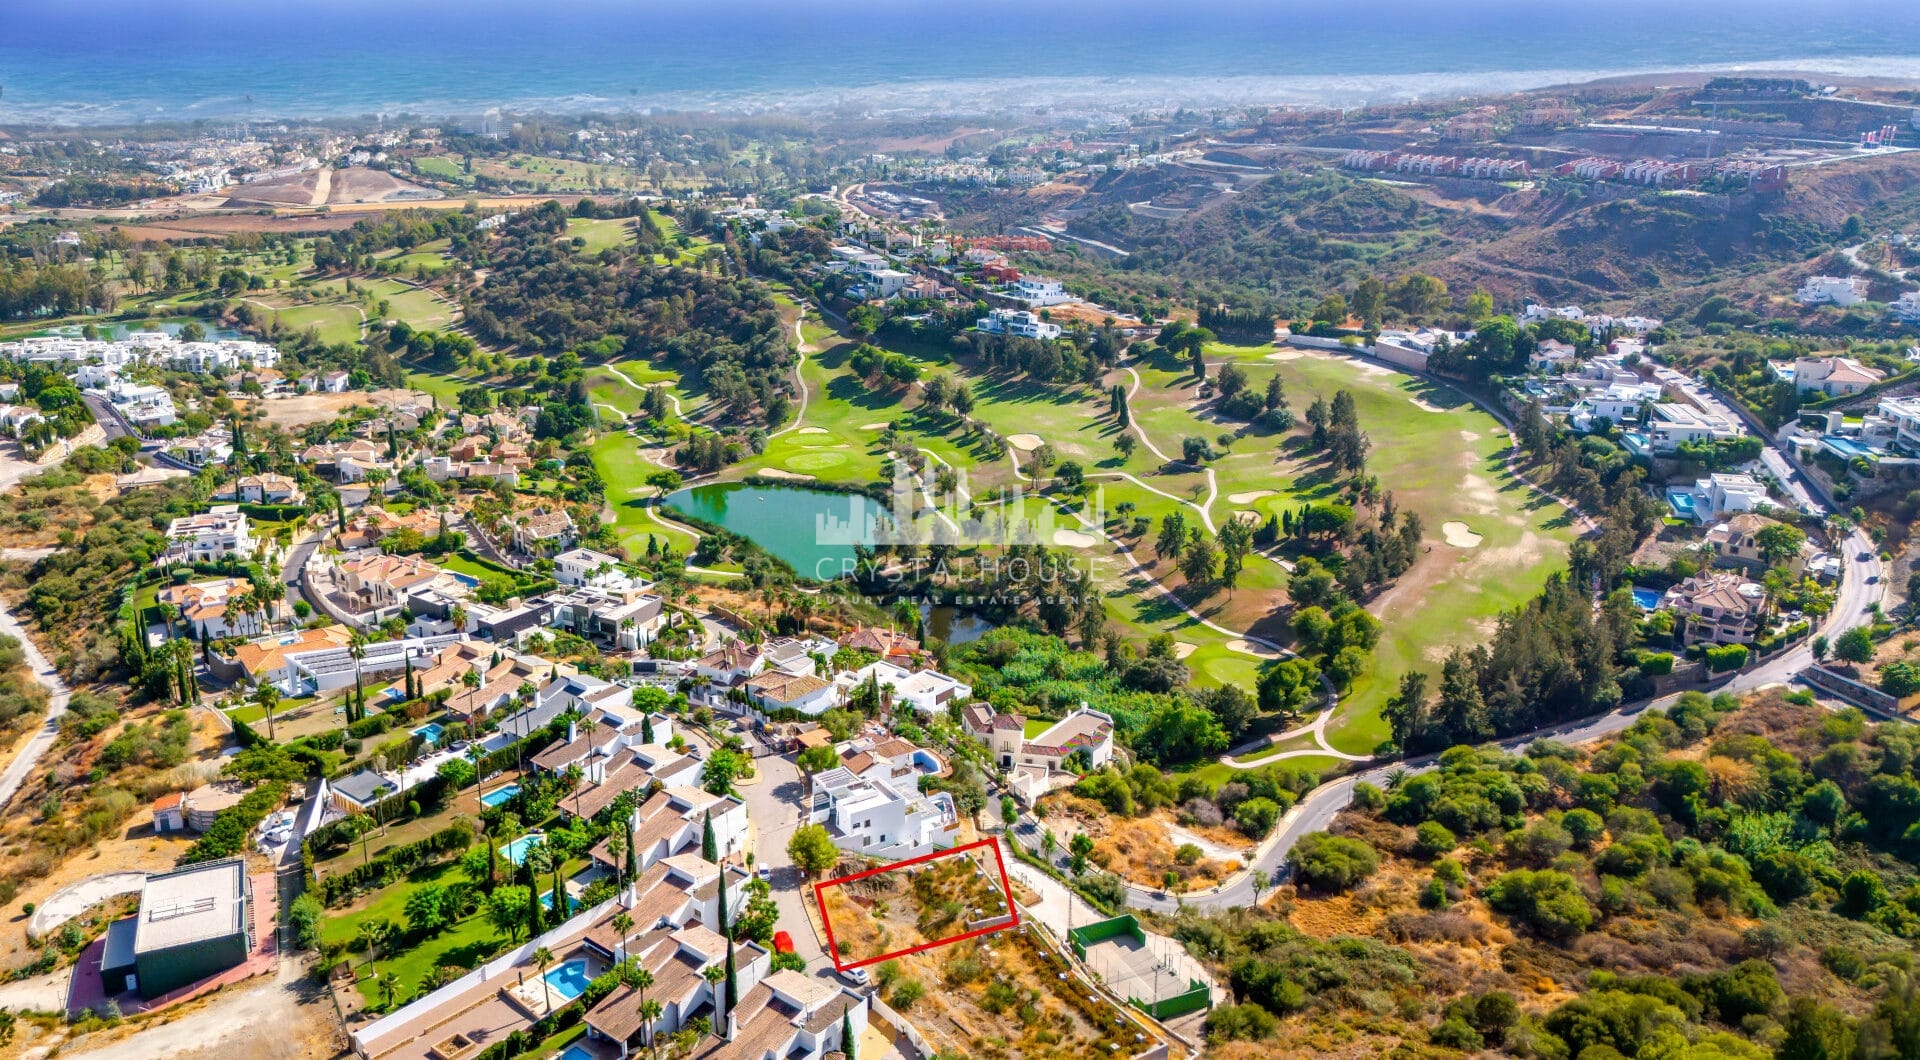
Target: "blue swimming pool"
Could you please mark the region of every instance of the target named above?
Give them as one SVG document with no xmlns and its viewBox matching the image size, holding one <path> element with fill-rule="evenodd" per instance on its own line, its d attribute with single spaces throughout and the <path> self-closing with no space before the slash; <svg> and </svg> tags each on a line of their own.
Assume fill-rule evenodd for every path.
<svg viewBox="0 0 1920 1060">
<path fill-rule="evenodd" d="M 519 793 L 521 787 L 516 784 L 510 784 L 485 794 L 479 799 L 484 806 L 490 808 L 497 807 L 505 803 Z"/>
<path fill-rule="evenodd" d="M 543 909 L 551 911 L 553 907 L 553 891 L 547 891 L 540 896 L 540 901 Z M 566 914 L 570 916 L 579 909 L 579 902 L 570 896 L 567 899 L 567 907 Z"/>
<path fill-rule="evenodd" d="M 413 734 L 422 736 L 428 743 L 438 745 L 445 731 L 444 727 L 438 723 L 429 723 L 413 730 Z"/>
<path fill-rule="evenodd" d="M 544 835 L 540 833 L 529 833 L 498 849 L 513 864 L 517 866 L 523 863 L 528 851 L 533 847 L 540 844 L 544 841 Z"/>
<path fill-rule="evenodd" d="M 580 996 L 591 982 L 585 960 L 570 960 L 547 972 L 544 978 L 554 993 L 570 1001 Z"/>
<path fill-rule="evenodd" d="M 558 1060 L 593 1060 L 593 1055 L 580 1045 L 576 1044 L 570 1046 L 558 1056 Z"/>
<path fill-rule="evenodd" d="M 1696 511 L 1695 499 L 1691 493 L 1686 492 L 1670 491 L 1667 495 L 1667 501 L 1676 514 L 1683 518 L 1691 520 L 1695 517 Z"/>
<path fill-rule="evenodd" d="M 1640 609 L 1651 612 L 1659 608 L 1663 595 L 1657 590 L 1638 586 L 1632 588 L 1632 596 L 1635 603 Z"/>
</svg>

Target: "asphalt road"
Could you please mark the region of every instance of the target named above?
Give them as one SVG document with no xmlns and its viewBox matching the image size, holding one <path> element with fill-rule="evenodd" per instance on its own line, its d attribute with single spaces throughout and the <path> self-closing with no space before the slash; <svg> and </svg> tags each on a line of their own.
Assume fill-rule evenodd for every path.
<svg viewBox="0 0 1920 1060">
<path fill-rule="evenodd" d="M 95 419 L 103 429 L 107 442 L 122 437 L 133 437 L 125 423 L 104 398 L 93 394 L 83 393 L 82 397 Z"/>
<path fill-rule="evenodd" d="M 30 639 L 10 612 L 0 607 L 0 632 L 13 637 L 21 642 L 29 666 L 38 681 L 48 689 L 50 695 L 48 715 L 41 728 L 0 775 L 0 809 L 4 807 L 18 791 L 30 771 L 58 736 L 61 717 L 66 711 L 70 693 L 53 667 Z"/>
<path fill-rule="evenodd" d="M 1385 765 L 1327 783 L 1309 793 L 1282 821 L 1276 835 L 1262 842 L 1248 868 L 1264 870 L 1272 881 L 1284 880 L 1290 849 L 1305 835 L 1326 830 L 1337 815 L 1349 805 L 1355 784 L 1365 781 L 1381 787 L 1389 773 L 1399 768 L 1417 773 L 1434 767 L 1435 755 Z M 1873 604 L 1883 599 L 1883 572 L 1871 540 L 1857 530 L 1845 542 L 1847 565 L 1835 607 L 1821 631 L 1831 640 L 1849 628 L 1863 623 Z M 1548 727 L 1500 741 L 1497 746 L 1511 754 L 1521 752 L 1536 739 L 1552 739 L 1572 744 L 1589 742 L 1625 730 L 1647 709 L 1668 705 L 1678 694 L 1626 706 L 1602 715 Z M 1218 890 L 1178 897 L 1130 885 L 1128 905 L 1170 913 L 1182 905 L 1211 909 L 1250 905 L 1254 899 L 1250 870 L 1236 874 Z M 1709 690 L 1743 692 L 1788 681 L 1812 663 L 1811 647 L 1804 643 Z M 1022 845 L 1040 851 L 1040 830 L 1032 817 L 1023 817 L 1013 834 Z M 1064 851 L 1056 849 L 1056 860 L 1064 864 Z"/>
<path fill-rule="evenodd" d="M 326 538 L 324 530 L 295 541 L 282 562 L 281 572 L 282 580 L 287 587 L 286 598 L 289 603 L 305 599 L 301 583 L 301 574 L 309 558 Z M 319 611 L 319 607 L 310 600 L 309 604 Z"/>
</svg>

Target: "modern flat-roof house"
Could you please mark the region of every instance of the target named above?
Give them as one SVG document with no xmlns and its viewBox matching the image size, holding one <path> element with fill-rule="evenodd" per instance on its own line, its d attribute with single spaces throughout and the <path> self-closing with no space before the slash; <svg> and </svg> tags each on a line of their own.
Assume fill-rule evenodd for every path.
<svg viewBox="0 0 1920 1060">
<path fill-rule="evenodd" d="M 1772 506 L 1767 487 L 1748 474 L 1715 473 L 1706 478 L 1697 480 L 1691 488 L 1670 486 L 1667 490 L 1668 504 L 1677 515 L 1703 525 L 1710 525 L 1734 514 L 1763 510 Z"/>
<path fill-rule="evenodd" d="M 256 544 L 250 533 L 247 516 L 232 507 L 218 507 L 208 512 L 172 520 L 167 531 L 170 544 L 158 563 L 201 562 L 215 562 L 231 556 L 245 557 L 252 554 Z"/>
<path fill-rule="evenodd" d="M 1650 428 L 1651 447 L 1657 453 L 1672 453 L 1684 444 L 1722 438 L 1737 437 L 1742 431 L 1718 416 L 1709 415 L 1692 406 L 1674 403 L 1658 403 L 1653 406 Z"/>
<path fill-rule="evenodd" d="M 988 315 L 975 321 L 977 330 L 992 334 L 1005 334 L 1037 340 L 1046 341 L 1059 338 L 1063 332 L 1061 326 L 1042 319 L 1030 310 L 1015 310 L 999 308 L 988 311 Z"/>
<path fill-rule="evenodd" d="M 890 695 L 893 703 L 905 705 L 922 714 L 943 714 L 951 703 L 972 698 L 972 687 L 955 678 L 932 669 L 911 670 L 881 660 L 857 671 L 842 674 L 837 678 L 843 699 L 861 686 L 871 681 L 878 683 L 884 695 Z"/>
<path fill-rule="evenodd" d="M 807 823 L 824 825 L 840 849 L 865 856 L 899 859 L 953 846 L 958 820 L 952 797 L 945 791 L 923 796 L 914 785 L 878 775 L 876 770 L 863 777 L 843 765 L 814 775 L 811 780 L 812 799 L 807 812 Z"/>
<path fill-rule="evenodd" d="M 666 625 L 667 617 L 661 597 L 629 583 L 626 588 L 618 589 L 581 585 L 547 594 L 545 599 L 552 607 L 550 622 L 553 627 L 570 631 L 585 639 L 598 641 L 619 651 L 636 651 L 650 643 Z"/>
<path fill-rule="evenodd" d="M 615 557 L 591 549 L 575 548 L 556 555 L 553 560 L 555 578 L 560 584 L 570 586 L 583 586 L 617 592 L 632 588 L 646 588 L 639 580 L 626 573 Z"/>
<path fill-rule="evenodd" d="M 1663 603 L 1684 618 L 1684 643 L 1689 646 L 1700 643 L 1729 644 L 1750 642 L 1757 635 L 1767 607 L 1767 594 L 1764 587 L 1730 571 L 1715 571 L 1693 577 L 1668 590 Z"/>
<path fill-rule="evenodd" d="M 1846 307 L 1858 304 L 1867 298 L 1869 281 L 1862 277 L 1813 276 L 1806 279 L 1796 293 L 1796 299 L 1803 304 L 1814 305 L 1825 304 Z"/>
<path fill-rule="evenodd" d="M 398 785 L 390 778 L 371 769 L 364 769 L 327 783 L 326 789 L 331 804 L 343 814 L 350 815 L 369 811 L 372 807 L 399 790 Z"/>
<path fill-rule="evenodd" d="M 243 963 L 253 950 L 253 897 L 243 858 L 204 863 L 168 873 L 149 876 L 143 887 L 138 914 L 111 925 L 101 965 L 108 995 L 133 991 L 150 1000 Z"/>
</svg>

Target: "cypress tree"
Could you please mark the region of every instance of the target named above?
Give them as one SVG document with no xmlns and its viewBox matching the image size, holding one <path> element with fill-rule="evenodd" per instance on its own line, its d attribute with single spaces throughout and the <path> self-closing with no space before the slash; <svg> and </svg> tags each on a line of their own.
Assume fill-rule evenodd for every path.
<svg viewBox="0 0 1920 1060">
<path fill-rule="evenodd" d="M 857 1060 L 856 1051 L 856 1042 L 851 1025 L 850 1016 L 851 1007 L 843 1011 L 843 1017 L 841 1031 L 842 1037 L 841 1050 L 847 1060 Z"/>
<path fill-rule="evenodd" d="M 711 813 L 709 809 L 704 815 L 702 843 L 702 857 L 710 863 L 718 863 L 717 842 L 711 818 Z"/>
<path fill-rule="evenodd" d="M 643 723 L 642 732 L 643 744 L 653 744 L 655 739 L 650 714 L 643 717 Z"/>
<path fill-rule="evenodd" d="M 542 907 L 539 900 L 538 885 L 539 881 L 536 874 L 529 872 L 529 905 L 527 913 L 529 925 L 529 938 L 539 935 L 543 929 Z"/>
<path fill-rule="evenodd" d="M 626 826 L 626 876 L 628 880 L 637 879 L 637 854 L 634 848 L 634 842 L 631 812 L 625 816 Z"/>
<path fill-rule="evenodd" d="M 721 875 L 718 902 L 720 933 L 726 944 L 725 981 L 717 1023 L 724 1029 L 727 1018 L 737 999 L 737 985 L 734 952 L 734 942 L 727 912 L 726 872 L 723 868 Z"/>
</svg>

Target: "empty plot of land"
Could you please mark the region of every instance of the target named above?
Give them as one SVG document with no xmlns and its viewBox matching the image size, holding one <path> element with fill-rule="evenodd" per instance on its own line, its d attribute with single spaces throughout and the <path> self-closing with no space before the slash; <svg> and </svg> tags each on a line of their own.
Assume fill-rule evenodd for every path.
<svg viewBox="0 0 1920 1060">
<path fill-rule="evenodd" d="M 1009 882 L 1001 863 L 996 840 L 988 839 L 947 851 L 941 851 L 816 884 L 815 893 L 832 945 L 837 966 L 859 967 L 972 938 L 1018 924 Z"/>
</svg>

